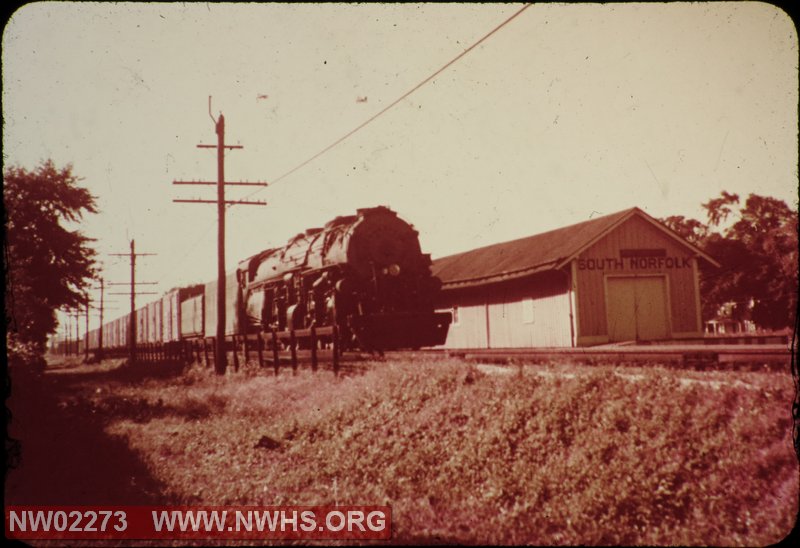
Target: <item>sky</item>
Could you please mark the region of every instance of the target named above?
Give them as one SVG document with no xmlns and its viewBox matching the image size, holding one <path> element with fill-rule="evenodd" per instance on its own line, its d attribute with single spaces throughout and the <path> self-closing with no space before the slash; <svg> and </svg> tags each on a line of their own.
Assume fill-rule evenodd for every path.
<svg viewBox="0 0 800 548">
<path fill-rule="evenodd" d="M 268 188 L 227 187 L 227 199 L 266 200 L 267 206 L 235 205 L 226 214 L 226 264 L 229 271 L 241 260 L 266 248 L 282 246 L 292 235 L 363 207 L 388 206 L 418 229 L 422 248 L 435 258 L 584 221 L 635 206 L 656 217 L 679 215 L 705 220 L 701 204 L 725 191 L 777 197 L 798 208 L 798 38 L 792 21 L 780 8 L 761 2 L 565 4 L 509 4 L 258 4 L 41 2 L 20 7 L 5 25 L 2 45 L 3 163 L 32 169 L 49 158 L 60 168 L 69 164 L 96 198 L 101 213 L 87 217 L 77 228 L 94 239 L 106 282 L 129 282 L 129 261 L 110 254 L 127 252 L 133 238 L 138 251 L 156 254 L 137 259 L 137 280 L 159 282 L 139 289 L 158 292 L 216 278 L 216 206 L 172 202 L 177 198 L 215 199 L 214 187 L 173 186 L 173 180 L 217 180 L 216 152 L 195 145 L 217 143 L 212 117 L 226 116 L 226 143 L 244 146 L 224 155 L 227 181 L 267 181 Z M 106 320 L 128 312 L 126 296 L 107 297 Z M 313 157 L 377 114 L 374 119 L 319 156 Z M 141 295 L 138 306 L 155 297 Z"/>
</svg>

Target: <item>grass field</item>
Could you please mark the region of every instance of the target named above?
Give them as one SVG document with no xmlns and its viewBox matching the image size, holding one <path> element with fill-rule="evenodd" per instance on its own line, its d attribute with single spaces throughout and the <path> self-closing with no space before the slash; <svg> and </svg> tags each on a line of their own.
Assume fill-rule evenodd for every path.
<svg viewBox="0 0 800 548">
<path fill-rule="evenodd" d="M 24 452 L 53 451 L 31 431 L 32 415 L 56 413 L 51 426 L 70 429 L 57 420 L 93 430 L 53 441 L 62 453 L 93 451 L 80 444 L 112 443 L 117 464 L 95 480 L 125 483 L 123 502 L 213 505 L 336 504 L 386 504 L 392 507 L 395 543 L 538 544 L 763 545 L 779 541 L 792 530 L 798 511 L 798 464 L 791 444 L 793 385 L 789 372 L 698 372 L 652 367 L 534 365 L 502 369 L 470 366 L 451 360 L 422 359 L 363 363 L 359 370 L 337 378 L 328 371 L 270 374 L 249 369 L 220 378 L 198 367 L 151 376 L 153 369 L 62 364 L 49 370 L 40 388 L 18 386 L 11 399 Z M 27 469 L 10 473 L 6 489 L 7 501 L 68 501 L 71 488 L 59 489 L 42 479 L 30 484 L 37 458 Z M 34 390 L 51 405 L 30 408 Z M 86 496 L 104 496 L 100 485 Z"/>
</svg>

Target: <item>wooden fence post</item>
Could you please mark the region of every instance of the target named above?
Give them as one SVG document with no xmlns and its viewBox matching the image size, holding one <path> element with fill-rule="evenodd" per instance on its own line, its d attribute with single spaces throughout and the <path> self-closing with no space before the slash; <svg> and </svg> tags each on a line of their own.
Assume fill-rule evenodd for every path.
<svg viewBox="0 0 800 548">
<path fill-rule="evenodd" d="M 274 371 L 275 375 L 278 375 L 279 369 L 278 340 L 277 335 L 277 330 L 274 326 L 272 329 L 272 341 L 273 359 L 273 363 Z"/>
<path fill-rule="evenodd" d="M 334 323 L 332 333 L 332 356 L 334 374 L 338 376 L 339 370 L 339 336 L 338 325 Z"/>
<path fill-rule="evenodd" d="M 297 342 L 294 328 L 291 328 L 289 334 L 290 332 L 290 341 L 291 363 L 293 373 L 297 373 Z"/>
<path fill-rule="evenodd" d="M 310 328 L 311 359 L 312 371 L 316 372 L 318 367 L 317 354 L 317 344 L 316 329 L 315 322 L 312 321 Z"/>
<path fill-rule="evenodd" d="M 234 367 L 235 371 L 239 372 L 239 365 L 237 337 L 238 336 L 234 335 L 232 337 L 233 349 Z"/>
<path fill-rule="evenodd" d="M 263 355 L 264 341 L 263 336 L 260 331 L 257 335 L 258 339 L 257 340 L 257 347 L 258 363 L 260 368 L 264 367 Z"/>
</svg>

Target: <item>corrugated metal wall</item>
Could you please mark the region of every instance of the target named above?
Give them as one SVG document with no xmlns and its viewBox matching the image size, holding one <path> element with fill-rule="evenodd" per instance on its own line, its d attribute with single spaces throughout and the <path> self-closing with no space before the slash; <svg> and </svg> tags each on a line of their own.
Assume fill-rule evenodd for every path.
<svg viewBox="0 0 800 548">
<path fill-rule="evenodd" d="M 136 311 L 136 344 L 143 344 L 147 342 L 147 313 L 146 306 L 137 310 Z"/>
<path fill-rule="evenodd" d="M 165 295 L 160 299 L 161 307 L 161 317 L 160 315 L 161 323 L 161 329 L 162 339 L 165 343 L 171 340 L 171 334 L 170 315 L 171 303 L 169 299 L 169 295 Z"/>
<path fill-rule="evenodd" d="M 450 327 L 444 348 L 502 348 L 525 347 L 571 347 L 570 305 L 566 273 L 560 272 L 550 272 L 526 280 L 477 288 L 469 292 L 453 292 L 440 303 L 442 310 L 451 310 L 455 306 L 457 319 Z"/>
<path fill-rule="evenodd" d="M 203 336 L 204 332 L 203 314 L 204 300 L 204 295 L 201 294 L 188 299 L 180 303 L 180 333 L 181 337 L 188 337 Z"/>
<path fill-rule="evenodd" d="M 523 299 L 518 301 L 491 304 L 488 306 L 490 331 L 490 344 L 492 348 L 521 347 L 566 347 L 571 345 L 569 318 L 569 302 L 567 292 L 562 294 Z"/>
<path fill-rule="evenodd" d="M 457 315 L 457 323 L 451 324 L 444 347 L 449 348 L 487 348 L 486 304 L 479 304 L 477 305 L 459 306 L 453 315 Z M 443 309 L 444 312 L 450 309 Z"/>
<path fill-rule="evenodd" d="M 128 347 L 130 340 L 130 334 L 131 316 L 128 314 L 118 320 L 118 344 L 115 346 L 121 346 Z"/>
<path fill-rule="evenodd" d="M 162 324 L 161 326 L 162 313 L 161 308 L 162 304 L 160 300 L 149 303 L 146 307 L 147 321 L 147 329 L 148 329 L 146 342 L 151 343 L 158 343 L 162 341 Z"/>
<path fill-rule="evenodd" d="M 121 347 L 127 345 L 128 335 L 127 328 L 128 330 L 128 323 L 127 316 L 125 316 L 114 321 L 113 339 L 111 342 L 110 346 L 114 348 Z"/>
<path fill-rule="evenodd" d="M 96 329 L 89 331 L 88 335 L 89 345 L 89 349 L 97 349 L 99 346 L 99 330 Z"/>
<path fill-rule="evenodd" d="M 226 276 L 226 311 L 225 324 L 226 322 L 225 334 L 230 335 L 239 333 L 239 303 L 241 296 L 235 271 Z M 217 313 L 217 282 L 213 281 L 205 284 L 205 337 L 216 337 Z"/>
</svg>

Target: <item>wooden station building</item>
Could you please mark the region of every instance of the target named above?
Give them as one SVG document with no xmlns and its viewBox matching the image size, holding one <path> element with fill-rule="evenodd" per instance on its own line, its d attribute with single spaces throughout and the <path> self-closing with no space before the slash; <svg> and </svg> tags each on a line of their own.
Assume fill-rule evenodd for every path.
<svg viewBox="0 0 800 548">
<path fill-rule="evenodd" d="M 529 237 L 485 247 L 435 260 L 431 269 L 443 282 L 438 308 L 452 311 L 453 320 L 444 348 L 490 348 L 587 346 L 625 341 L 678 339 L 703 336 L 699 283 L 699 260 L 720 267 L 714 259 L 638 208 L 623 211 Z"/>
</svg>

